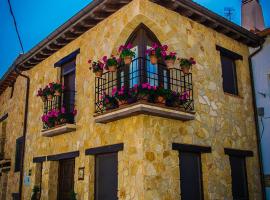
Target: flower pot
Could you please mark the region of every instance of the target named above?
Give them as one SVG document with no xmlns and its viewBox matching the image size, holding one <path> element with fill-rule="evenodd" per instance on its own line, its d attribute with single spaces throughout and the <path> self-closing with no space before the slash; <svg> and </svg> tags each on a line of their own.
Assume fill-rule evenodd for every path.
<svg viewBox="0 0 270 200">
<path fill-rule="evenodd" d="M 67 120 L 63 118 L 61 119 L 60 120 L 61 125 L 62 124 L 66 123 Z"/>
<path fill-rule="evenodd" d="M 125 100 L 118 100 L 118 105 L 120 106 L 128 103 L 127 102 L 126 100 Z"/>
<path fill-rule="evenodd" d="M 151 54 L 150 59 L 151 64 L 156 65 L 158 63 L 158 59 L 157 56 L 153 55 L 152 56 Z"/>
<path fill-rule="evenodd" d="M 50 101 L 52 101 L 53 97 L 52 95 L 47 95 L 47 99 Z"/>
<path fill-rule="evenodd" d="M 99 78 L 102 77 L 103 73 L 103 71 L 97 71 L 96 73 L 95 71 L 95 76 Z"/>
<path fill-rule="evenodd" d="M 159 103 L 163 103 L 164 105 L 165 101 L 165 98 L 162 96 L 158 96 L 157 99 L 158 104 Z"/>
<path fill-rule="evenodd" d="M 54 94 L 56 96 L 61 96 L 61 94 L 57 89 Z"/>
<path fill-rule="evenodd" d="M 181 66 L 181 70 L 182 70 L 184 74 L 189 74 L 190 72 L 190 67 L 188 66 Z"/>
<path fill-rule="evenodd" d="M 108 66 L 108 70 L 111 72 L 115 72 L 117 70 L 117 66 L 115 65 L 111 66 Z"/>
<path fill-rule="evenodd" d="M 130 65 L 132 61 L 132 57 L 131 56 L 128 56 L 124 57 L 124 62 L 126 65 Z"/>
<path fill-rule="evenodd" d="M 166 64 L 168 69 L 173 69 L 174 68 L 175 60 L 173 59 L 169 59 L 165 61 Z"/>
</svg>

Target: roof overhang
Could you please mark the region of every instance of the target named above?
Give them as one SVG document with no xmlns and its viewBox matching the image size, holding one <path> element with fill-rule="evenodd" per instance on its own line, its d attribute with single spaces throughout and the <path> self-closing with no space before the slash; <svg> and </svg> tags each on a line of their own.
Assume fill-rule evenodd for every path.
<svg viewBox="0 0 270 200">
<path fill-rule="evenodd" d="M 149 0 L 178 13 L 195 21 L 219 32 L 233 39 L 252 47 L 256 47 L 263 43 L 263 39 L 257 35 L 245 29 L 240 26 L 235 24 L 221 16 L 216 14 L 202 6 L 190 0 Z"/>
</svg>

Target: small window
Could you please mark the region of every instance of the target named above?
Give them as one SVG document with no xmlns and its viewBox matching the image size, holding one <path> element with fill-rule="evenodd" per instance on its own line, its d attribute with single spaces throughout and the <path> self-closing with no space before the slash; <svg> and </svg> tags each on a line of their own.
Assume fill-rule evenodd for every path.
<svg viewBox="0 0 270 200">
<path fill-rule="evenodd" d="M 223 88 L 224 92 L 231 94 L 238 95 L 237 77 L 236 69 L 235 60 L 225 55 L 221 55 L 222 74 L 223 80 Z"/>
<path fill-rule="evenodd" d="M 201 164 L 201 157 L 200 153 L 180 152 L 179 156 L 180 160 L 180 177 L 181 195 L 181 199 L 183 200 L 187 200 L 194 199 L 199 200 L 203 199 L 202 175 Z"/>
<path fill-rule="evenodd" d="M 14 171 L 16 172 L 20 171 L 20 169 L 22 161 L 22 157 L 23 143 L 23 137 L 21 137 L 17 139 L 16 142 L 16 148 L 15 163 L 15 167 Z"/>
<path fill-rule="evenodd" d="M 231 156 L 230 157 L 231 172 L 232 182 L 232 189 L 233 199 L 249 200 L 248 199 L 248 188 L 247 179 L 246 166 L 246 162 L 245 157 Z"/>
<path fill-rule="evenodd" d="M 73 60 L 69 62 L 64 64 L 61 68 L 61 74 L 62 82 L 65 88 L 63 96 L 63 105 L 65 108 L 67 112 L 71 112 L 74 110 L 75 104 L 75 80 L 76 66 L 76 62 L 77 61 Z"/>
<path fill-rule="evenodd" d="M 216 48 L 219 52 L 220 50 L 221 62 L 222 72 L 223 84 L 223 88 L 224 92 L 235 95 L 238 95 L 237 73 L 236 66 L 236 60 L 243 60 L 243 57 L 240 55 L 236 53 L 217 45 Z"/>
</svg>

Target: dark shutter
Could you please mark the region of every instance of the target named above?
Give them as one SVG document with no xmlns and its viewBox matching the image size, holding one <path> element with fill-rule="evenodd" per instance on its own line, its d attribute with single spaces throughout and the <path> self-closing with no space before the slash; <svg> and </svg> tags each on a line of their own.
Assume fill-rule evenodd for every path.
<svg viewBox="0 0 270 200">
<path fill-rule="evenodd" d="M 118 157 L 117 153 L 111 153 L 109 154 L 102 154 L 96 155 L 95 160 L 95 200 L 117 200 L 118 178 Z"/>
<path fill-rule="evenodd" d="M 74 190 L 74 172 L 75 164 L 75 160 L 74 158 L 72 159 L 61 160 L 59 161 L 58 188 L 58 200 L 71 200 L 71 194 Z"/>
<path fill-rule="evenodd" d="M 16 149 L 15 162 L 15 166 L 14 171 L 16 172 L 20 171 L 20 169 L 22 162 L 21 164 L 22 160 L 22 156 L 23 144 L 23 137 L 21 137 L 17 139 L 16 142 Z"/>
<path fill-rule="evenodd" d="M 233 199 L 236 200 L 248 200 L 248 186 L 247 182 L 246 165 L 245 157 L 230 156 L 231 173 L 232 179 L 232 187 Z"/>
<path fill-rule="evenodd" d="M 200 153 L 180 152 L 179 156 L 180 160 L 180 177 L 181 195 L 181 199 L 184 200 L 202 200 L 203 198 L 202 180 L 201 163 L 201 157 Z"/>
<path fill-rule="evenodd" d="M 235 61 L 234 59 L 224 55 L 221 55 L 222 72 L 223 82 L 223 88 L 224 92 L 231 94 L 238 95 L 237 77 L 236 70 Z"/>
</svg>

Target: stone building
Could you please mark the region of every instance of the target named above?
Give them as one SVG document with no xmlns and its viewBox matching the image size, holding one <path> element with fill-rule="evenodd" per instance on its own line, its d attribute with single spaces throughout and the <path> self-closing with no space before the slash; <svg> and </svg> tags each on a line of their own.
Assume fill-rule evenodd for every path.
<svg viewBox="0 0 270 200">
<path fill-rule="evenodd" d="M 160 200 L 191 199 L 262 199 L 260 160 L 255 126 L 249 65 L 249 47 L 257 47 L 263 42 L 260 37 L 232 23 L 189 0 L 174 1 L 142 0 L 96 0 L 84 9 L 26 54 L 19 57 L 0 81 L 0 112 L 1 138 L 4 138 L 4 148 L 0 162 L 1 172 L 1 199 L 30 199 L 34 186 L 39 186 L 42 200 L 71 199 L 71 192 L 77 193 L 77 199 L 84 200 L 97 199 L 101 200 L 116 199 Z M 119 87 L 124 83 L 130 87 L 147 82 L 153 86 L 162 86 L 181 95 L 186 92 L 188 97 L 177 106 L 162 102 L 148 101 L 141 99 L 109 110 L 100 99 L 103 92 L 111 93 L 114 86 Z M 185 74 L 176 64 L 174 69 L 168 70 L 163 63 L 152 66 L 145 55 L 145 49 L 154 42 L 167 45 L 181 57 L 193 57 L 197 62 L 191 73 Z M 132 42 L 137 54 L 132 64 L 119 67 L 117 73 L 107 72 L 99 79 L 89 69 L 88 59 L 100 59 L 105 55 L 117 54 L 118 46 Z M 69 111 L 77 110 L 77 115 L 63 124 L 48 128 L 42 123 L 41 116 L 56 108 L 63 107 Z M 61 81 L 65 86 L 64 93 L 44 102 L 36 96 L 38 90 L 51 82 Z"/>
</svg>

